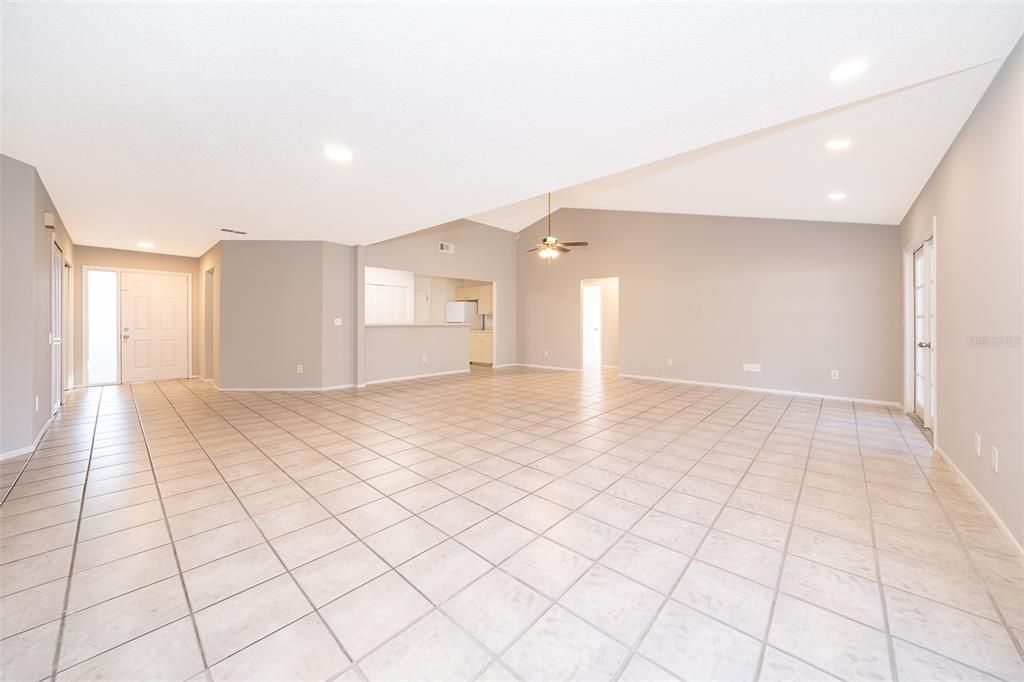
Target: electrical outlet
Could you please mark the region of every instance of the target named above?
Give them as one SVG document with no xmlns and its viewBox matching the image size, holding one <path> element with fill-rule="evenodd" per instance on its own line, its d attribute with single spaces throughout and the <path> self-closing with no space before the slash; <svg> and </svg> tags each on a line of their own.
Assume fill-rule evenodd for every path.
<svg viewBox="0 0 1024 682">
<path fill-rule="evenodd" d="M 302 364 L 297 364 L 296 369 L 297 374 L 301 374 L 304 372 L 304 368 Z"/>
<path fill-rule="evenodd" d="M 998 473 L 999 457 L 999 453 L 997 448 L 994 445 L 991 449 L 991 462 L 992 468 L 994 472 Z"/>
<path fill-rule="evenodd" d="M 343 325 L 343 319 L 341 318 L 334 318 L 333 322 L 334 326 L 338 326 L 339 327 Z"/>
<path fill-rule="evenodd" d="M 830 376 L 831 380 L 838 380 L 840 376 L 839 371 L 834 369 L 830 371 Z"/>
<path fill-rule="evenodd" d="M 669 367 L 673 366 L 673 359 L 671 358 L 667 358 L 666 361 L 666 365 Z"/>
<path fill-rule="evenodd" d="M 974 448 L 976 456 L 980 457 L 982 453 L 982 440 L 980 434 L 976 433 L 974 437 Z"/>
<path fill-rule="evenodd" d="M 544 357 L 549 357 L 549 352 L 548 350 L 544 350 Z"/>
<path fill-rule="evenodd" d="M 761 373 L 761 364 L 757 363 L 743 363 L 742 368 L 744 372 L 750 372 Z"/>
<path fill-rule="evenodd" d="M 428 361 L 428 356 L 425 354 L 424 353 L 421 357 L 422 364 L 423 363 L 427 363 Z"/>
</svg>

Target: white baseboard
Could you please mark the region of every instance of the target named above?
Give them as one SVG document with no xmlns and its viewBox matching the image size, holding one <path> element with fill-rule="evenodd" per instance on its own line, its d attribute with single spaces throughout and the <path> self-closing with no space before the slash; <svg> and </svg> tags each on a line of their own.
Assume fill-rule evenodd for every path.
<svg viewBox="0 0 1024 682">
<path fill-rule="evenodd" d="M 38 446 L 41 440 L 53 421 L 52 415 L 43 425 L 35 437 L 31 445 L 5 452 L 0 453 L 0 461 L 10 459 L 33 452 Z"/>
<path fill-rule="evenodd" d="M 319 392 L 332 390 L 336 390 L 355 387 L 353 383 L 341 385 L 308 387 L 278 388 L 265 387 L 255 388 L 227 388 L 219 387 L 214 384 L 214 388 L 223 392 Z"/>
<path fill-rule="evenodd" d="M 704 386 L 766 393 L 829 400 L 847 401 L 902 409 L 902 404 L 896 401 L 890 401 L 804 392 L 760 387 L 678 379 L 643 375 L 619 374 L 623 378 L 658 381 L 670 383 Z"/>
<path fill-rule="evenodd" d="M 992 518 L 1002 534 L 1014 545 L 1019 554 L 1024 555 L 1024 547 L 1018 539 L 1014 535 L 1001 517 L 990 504 L 986 498 L 981 494 L 970 480 L 960 469 L 950 456 L 946 453 L 937 444 L 933 446 L 934 452 L 940 455 L 953 469 L 967 485 L 972 493 L 982 506 Z"/>
<path fill-rule="evenodd" d="M 470 368 L 462 369 L 414 375 L 381 379 L 368 381 L 358 387 L 388 383 L 443 376 L 459 374 L 470 373 Z"/>
<path fill-rule="evenodd" d="M 529 368 L 550 370 L 580 372 L 579 368 L 564 367 L 548 365 L 524 363 L 515 363 L 515 366 L 525 367 Z"/>
</svg>

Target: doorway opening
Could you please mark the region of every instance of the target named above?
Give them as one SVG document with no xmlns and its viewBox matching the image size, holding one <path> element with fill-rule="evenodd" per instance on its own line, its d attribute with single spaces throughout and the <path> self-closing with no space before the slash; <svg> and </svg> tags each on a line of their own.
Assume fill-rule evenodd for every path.
<svg viewBox="0 0 1024 682">
<path fill-rule="evenodd" d="M 933 218 L 933 229 L 919 241 L 909 247 L 905 253 L 906 311 L 905 395 L 904 400 L 906 412 L 926 431 L 926 435 L 933 438 L 937 420 L 936 305 L 936 244 Z"/>
<path fill-rule="evenodd" d="M 204 272 L 204 321 L 203 325 L 204 335 L 203 378 L 212 382 L 215 378 L 213 365 L 214 351 L 214 332 L 215 324 L 214 320 L 215 284 L 215 267 Z"/>
<path fill-rule="evenodd" d="M 602 363 L 602 345 L 601 340 L 602 318 L 602 293 L 600 284 L 583 284 L 582 328 L 582 366 L 588 369 L 599 368 Z"/>
<path fill-rule="evenodd" d="M 190 377 L 191 359 L 191 279 L 189 274 L 86 267 L 84 271 L 84 332 L 85 384 L 97 385 L 184 378 Z"/>
<path fill-rule="evenodd" d="M 580 290 L 580 369 L 597 369 L 618 367 L 618 359 L 619 277 L 581 279 Z"/>
</svg>

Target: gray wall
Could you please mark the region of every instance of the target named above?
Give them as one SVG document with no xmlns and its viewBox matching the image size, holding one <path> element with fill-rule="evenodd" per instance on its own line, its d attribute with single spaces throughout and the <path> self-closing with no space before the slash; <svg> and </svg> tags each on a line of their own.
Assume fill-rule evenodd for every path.
<svg viewBox="0 0 1024 682">
<path fill-rule="evenodd" d="M 202 272 L 214 266 L 216 275 L 219 334 L 215 336 L 218 360 L 214 367 L 215 383 L 222 388 L 233 389 L 252 388 L 318 388 L 353 384 L 355 272 L 353 247 L 317 241 L 221 241 L 218 250 L 205 255 L 199 265 Z M 334 317 L 343 319 L 340 327 L 333 326 Z M 298 364 L 303 364 L 303 374 L 295 372 Z"/>
<path fill-rule="evenodd" d="M 0 210 L 2 225 L 0 239 L 0 356 L 0 454 L 15 452 L 30 446 L 50 416 L 51 397 L 50 304 L 51 244 L 56 241 L 70 261 L 74 262 L 74 246 L 54 204 L 34 167 L 6 156 L 0 156 Z M 55 215 L 56 230 L 48 230 L 43 228 L 45 211 Z M 68 329 L 66 343 L 73 343 L 73 336 Z M 39 409 L 34 408 L 38 397 Z"/>
<path fill-rule="evenodd" d="M 327 387 L 347 386 L 355 383 L 354 359 L 356 322 L 355 297 L 356 292 L 355 251 L 354 247 L 327 242 L 323 244 L 322 325 L 322 386 Z M 342 327 L 334 326 L 334 318 L 342 318 Z"/>
<path fill-rule="evenodd" d="M 1017 45 L 901 224 L 903 245 L 910 246 L 927 233 L 936 217 L 937 297 L 937 419 L 936 442 L 997 511 L 1019 541 L 1024 542 L 1024 348 L 1019 341 L 987 346 L 970 346 L 969 336 L 1017 337 L 1024 334 L 1024 103 L 1024 60 L 1021 44 Z M 991 446 L 1000 449 L 999 473 L 991 468 Z M 974 433 L 982 435 L 982 457 L 974 456 Z"/>
<path fill-rule="evenodd" d="M 498 366 L 516 363 L 517 294 L 516 243 L 515 235 L 503 230 L 468 220 L 458 220 L 394 239 L 367 246 L 365 265 L 411 271 L 419 274 L 493 282 L 495 287 L 495 315 L 493 319 Z M 437 248 L 440 241 L 452 242 L 456 248 L 455 254 L 441 254 Z"/>
<path fill-rule="evenodd" d="M 223 388 L 294 388 L 319 387 L 322 368 L 322 331 L 323 243 L 292 241 L 223 241 L 221 245 L 221 348 L 219 385 Z M 303 364 L 303 374 L 298 374 L 295 367 Z"/>
<path fill-rule="evenodd" d="M 519 234 L 518 264 L 519 362 L 573 368 L 580 367 L 580 280 L 619 276 L 619 366 L 622 374 L 759 387 L 888 401 L 899 401 L 901 356 L 899 229 L 882 226 L 573 209 L 559 209 L 553 217 L 554 233 L 564 241 L 588 240 L 591 244 L 549 263 L 525 251 L 542 237 L 547 221 L 539 221 Z M 762 373 L 743 373 L 742 363 L 762 363 Z M 831 369 L 840 370 L 840 380 L 829 379 Z"/>
<path fill-rule="evenodd" d="M 201 376 L 212 381 L 215 385 L 219 385 L 220 371 L 220 318 L 221 252 L 221 245 L 217 243 L 199 257 L 197 271 L 199 275 L 198 296 L 200 304 L 196 318 L 200 324 L 200 337 L 203 348 L 201 359 Z M 213 294 L 211 298 L 213 306 L 212 323 L 212 329 L 207 329 L 206 300 L 206 280 L 205 273 L 213 269 Z M 208 356 L 205 350 L 212 347 L 212 351 Z M 213 336 L 208 344 L 207 336 Z"/>
</svg>

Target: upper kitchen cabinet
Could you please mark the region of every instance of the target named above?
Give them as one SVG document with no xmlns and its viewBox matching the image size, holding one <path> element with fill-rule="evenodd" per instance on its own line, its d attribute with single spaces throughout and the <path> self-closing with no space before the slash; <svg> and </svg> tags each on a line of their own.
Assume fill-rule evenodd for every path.
<svg viewBox="0 0 1024 682">
<path fill-rule="evenodd" d="M 489 315 L 493 314 L 493 285 L 488 284 L 479 286 L 461 287 L 456 288 L 456 299 L 460 301 L 478 301 L 477 313 Z"/>
</svg>

